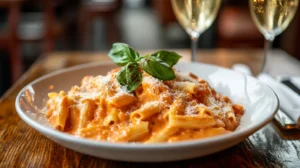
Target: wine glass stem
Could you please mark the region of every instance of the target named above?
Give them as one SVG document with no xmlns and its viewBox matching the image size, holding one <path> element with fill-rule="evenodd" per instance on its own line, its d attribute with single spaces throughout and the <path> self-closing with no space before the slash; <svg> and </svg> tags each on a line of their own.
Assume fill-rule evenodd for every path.
<svg viewBox="0 0 300 168">
<path fill-rule="evenodd" d="M 271 48 L 272 44 L 272 42 L 274 41 L 265 39 L 264 46 L 264 58 L 262 66 L 262 68 L 261 72 L 264 73 L 269 73 L 270 69 L 269 65 L 270 63 L 270 56 L 269 52 Z"/>
<path fill-rule="evenodd" d="M 192 55 L 192 59 L 191 57 L 192 62 L 196 62 L 197 52 L 198 41 L 199 37 L 191 37 L 191 43 Z"/>
</svg>

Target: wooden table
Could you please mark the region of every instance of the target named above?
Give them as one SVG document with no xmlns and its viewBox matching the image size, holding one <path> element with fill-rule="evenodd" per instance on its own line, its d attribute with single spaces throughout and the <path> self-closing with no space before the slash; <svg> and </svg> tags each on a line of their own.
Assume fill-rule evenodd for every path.
<svg viewBox="0 0 300 168">
<path fill-rule="evenodd" d="M 148 167 L 227 167 L 300 167 L 300 131 L 295 130 L 289 131 L 282 130 L 274 121 L 270 123 L 238 145 L 218 153 L 204 157 L 188 160 L 176 162 L 158 163 L 132 163 L 107 160 L 84 155 L 65 148 L 49 140 L 23 122 L 17 114 L 14 107 L 15 98 L 20 89 L 33 80 L 52 71 L 71 66 L 84 63 L 98 61 L 110 61 L 105 53 L 79 53 L 65 52 L 63 53 L 54 53 L 46 56 L 38 60 L 21 78 L 14 86 L 12 86 L 0 100 L 0 167 L 52 167 L 56 168 L 61 167 L 139 167 L 143 166 Z M 219 49 L 217 50 L 199 51 L 198 61 L 216 64 L 227 67 L 231 67 L 235 63 L 244 63 L 249 65 L 254 73 L 258 73 L 261 65 L 262 52 L 258 50 L 233 50 Z M 282 51 L 278 50 L 272 52 L 272 73 L 278 75 L 282 74 L 287 75 L 300 75 L 300 62 L 289 56 Z M 184 60 L 188 60 L 189 50 L 178 50 L 176 51 L 184 56 Z"/>
</svg>

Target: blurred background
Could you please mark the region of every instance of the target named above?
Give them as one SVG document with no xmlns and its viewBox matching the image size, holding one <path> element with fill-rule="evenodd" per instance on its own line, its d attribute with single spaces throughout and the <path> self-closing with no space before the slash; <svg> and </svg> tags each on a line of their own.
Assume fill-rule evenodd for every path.
<svg viewBox="0 0 300 168">
<path fill-rule="evenodd" d="M 0 96 L 26 71 L 34 61 L 50 52 L 61 51 L 108 51 L 111 47 L 112 43 L 119 41 L 127 43 L 134 48 L 138 50 L 147 49 L 158 49 L 165 48 L 169 49 L 180 48 L 190 48 L 190 40 L 188 35 L 177 22 L 172 10 L 171 4 L 169 0 L 0 0 Z M 247 0 L 223 0 L 222 5 L 216 20 L 210 28 L 201 35 L 198 45 L 198 49 L 229 48 L 246 48 L 263 49 L 263 37 L 254 24 L 251 18 Z M 300 60 L 300 46 L 297 40 L 300 40 L 300 13 L 299 9 L 294 19 L 286 31 L 276 38 L 272 47 L 281 49 Z"/>
</svg>

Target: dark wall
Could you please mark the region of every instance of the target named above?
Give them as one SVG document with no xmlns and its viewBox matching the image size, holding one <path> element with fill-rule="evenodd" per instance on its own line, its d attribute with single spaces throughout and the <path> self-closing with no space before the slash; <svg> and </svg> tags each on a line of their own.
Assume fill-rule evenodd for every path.
<svg viewBox="0 0 300 168">
<path fill-rule="evenodd" d="M 0 97 L 2 96 L 5 91 L 9 88 L 10 84 L 10 78 L 8 62 L 8 56 L 7 54 L 0 51 Z"/>
</svg>

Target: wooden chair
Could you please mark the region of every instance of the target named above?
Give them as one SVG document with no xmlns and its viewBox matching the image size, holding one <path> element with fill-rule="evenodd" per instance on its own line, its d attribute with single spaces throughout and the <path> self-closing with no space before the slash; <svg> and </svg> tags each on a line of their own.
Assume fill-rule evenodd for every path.
<svg viewBox="0 0 300 168">
<path fill-rule="evenodd" d="M 38 0 L 0 0 L 0 8 L 4 8 L 8 10 L 8 28 L 0 32 L 0 49 L 8 51 L 9 55 L 10 66 L 11 76 L 11 81 L 14 82 L 19 78 L 23 71 L 23 64 L 20 45 L 21 45 L 21 42 L 37 42 L 41 41 L 43 44 L 43 48 L 42 52 L 45 54 L 50 52 L 54 50 L 55 39 L 61 36 L 64 32 L 64 27 L 56 22 L 54 9 L 55 5 L 55 0 L 44 0 L 41 2 Z M 20 21 L 21 5 L 24 3 L 31 3 L 35 5 L 37 4 L 41 6 L 43 12 L 44 20 L 44 33 L 42 37 L 29 38 L 25 39 L 18 36 L 18 29 Z"/>
<path fill-rule="evenodd" d="M 80 11 L 79 22 L 80 39 L 81 46 L 85 49 L 87 48 L 89 39 L 89 31 L 91 23 L 98 17 L 101 17 L 104 21 L 107 34 L 106 35 L 107 41 L 111 44 L 119 40 L 118 28 L 116 19 L 116 15 L 118 10 L 121 6 L 121 0 L 114 0 L 110 2 L 105 1 L 101 2 L 101 0 L 97 1 L 89 0 L 87 0 L 82 3 Z"/>
<path fill-rule="evenodd" d="M 37 42 L 41 41 L 43 45 L 43 50 L 41 51 L 45 54 L 53 51 L 55 47 L 55 40 L 62 35 L 65 31 L 65 27 L 63 23 L 59 22 L 57 22 L 57 20 L 55 16 L 55 7 L 57 6 L 56 1 L 57 0 L 42 0 L 44 1 L 36 0 L 26 0 L 26 3 L 33 4 L 38 7 L 41 8 L 43 14 L 44 34 L 40 37 L 34 37 L 23 39 L 19 39 L 23 42 Z"/>
<path fill-rule="evenodd" d="M 8 27 L 6 30 L 2 30 L 0 33 L 0 48 L 3 50 L 7 50 L 9 53 L 9 57 L 11 76 L 11 80 L 15 82 L 22 73 L 23 67 L 21 54 L 20 45 L 18 38 L 17 32 L 20 19 L 20 7 L 23 0 L 1 0 L 0 3 L 0 7 L 2 8 L 6 8 L 8 11 Z"/>
</svg>

